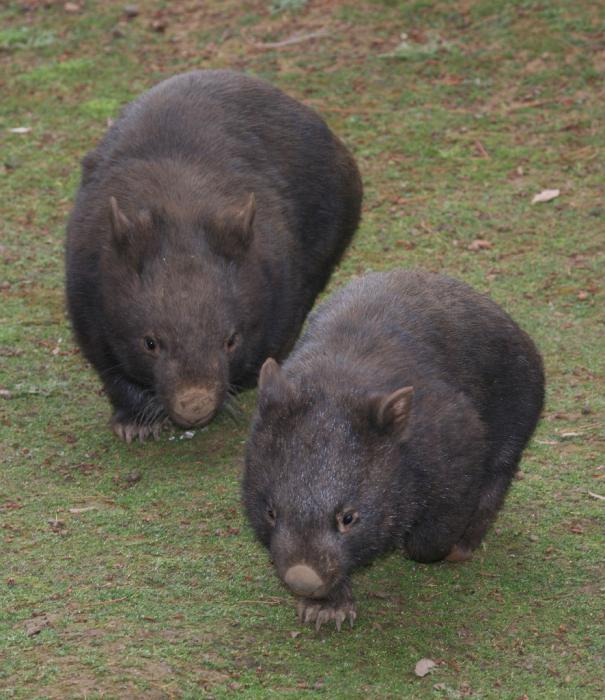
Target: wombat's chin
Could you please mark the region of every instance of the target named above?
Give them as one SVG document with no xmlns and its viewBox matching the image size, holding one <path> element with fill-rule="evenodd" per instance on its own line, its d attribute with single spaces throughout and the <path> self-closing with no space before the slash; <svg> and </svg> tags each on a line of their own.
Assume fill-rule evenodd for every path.
<svg viewBox="0 0 605 700">
<path fill-rule="evenodd" d="M 171 417 L 172 422 L 181 428 L 188 429 L 202 428 L 209 424 L 216 414 L 215 409 L 208 414 L 197 420 L 193 421 L 189 421 L 184 418 L 174 414 Z"/>
</svg>

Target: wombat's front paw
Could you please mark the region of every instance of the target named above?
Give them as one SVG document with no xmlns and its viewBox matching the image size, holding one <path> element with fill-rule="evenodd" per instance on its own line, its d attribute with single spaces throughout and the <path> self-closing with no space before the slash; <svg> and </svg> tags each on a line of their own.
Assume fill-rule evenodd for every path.
<svg viewBox="0 0 605 700">
<path fill-rule="evenodd" d="M 140 442 L 144 442 L 150 436 L 157 440 L 158 439 L 162 428 L 165 422 L 164 420 L 157 421 L 149 424 L 139 424 L 135 422 L 131 422 L 120 419 L 114 415 L 111 424 L 112 430 L 117 437 L 129 444 L 134 440 L 138 438 Z"/>
<path fill-rule="evenodd" d="M 305 598 L 301 598 L 297 604 L 297 611 L 298 619 L 302 624 L 315 622 L 315 627 L 318 632 L 322 624 L 334 621 L 338 631 L 341 630 L 342 623 L 348 619 L 351 629 L 357 616 L 354 601 L 349 599 L 339 604 L 328 600 L 316 600 Z"/>
</svg>

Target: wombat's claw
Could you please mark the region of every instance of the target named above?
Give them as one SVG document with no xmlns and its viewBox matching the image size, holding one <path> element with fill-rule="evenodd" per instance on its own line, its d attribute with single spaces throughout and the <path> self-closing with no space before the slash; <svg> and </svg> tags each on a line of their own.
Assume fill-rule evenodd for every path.
<svg viewBox="0 0 605 700">
<path fill-rule="evenodd" d="M 163 421 L 158 421 L 152 424 L 142 425 L 134 423 L 123 422 L 114 419 L 111 426 L 114 433 L 118 438 L 130 445 L 134 440 L 138 438 L 140 442 L 144 442 L 146 438 L 151 437 L 156 440 L 159 439 L 160 433 L 164 423 Z"/>
<path fill-rule="evenodd" d="M 339 606 L 333 605 L 326 601 L 323 602 L 304 599 L 297 602 L 297 613 L 299 622 L 303 624 L 315 622 L 315 628 L 318 632 L 322 625 L 333 620 L 338 631 L 341 631 L 342 624 L 348 619 L 351 628 L 353 628 L 354 622 L 357 617 L 353 602 L 347 602 Z"/>
</svg>

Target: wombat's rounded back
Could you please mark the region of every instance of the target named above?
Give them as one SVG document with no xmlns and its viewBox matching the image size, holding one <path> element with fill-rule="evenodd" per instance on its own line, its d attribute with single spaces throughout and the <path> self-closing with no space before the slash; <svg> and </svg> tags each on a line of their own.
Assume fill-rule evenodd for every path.
<svg viewBox="0 0 605 700">
<path fill-rule="evenodd" d="M 160 83 L 125 108 L 97 149 L 89 157 L 89 164 L 85 167 L 84 182 L 95 171 L 97 182 L 103 171 L 131 158 L 185 157 L 190 163 L 202 165 L 206 170 L 229 173 L 231 178 L 251 178 L 276 192 L 282 198 L 281 205 L 306 247 L 316 245 L 325 234 L 325 223 L 346 220 L 344 228 L 354 230 L 360 218 L 362 186 L 357 166 L 347 150 L 316 113 L 263 80 L 229 70 L 208 70 L 181 74 Z M 329 239 L 325 245 L 334 245 Z"/>
<path fill-rule="evenodd" d="M 491 432 L 491 438 L 499 442 L 513 423 L 523 445 L 533 431 L 542 408 L 544 396 L 544 377 L 542 359 L 533 341 L 499 305 L 459 280 L 419 270 L 395 270 L 390 272 L 365 275 L 333 295 L 311 316 L 308 327 L 285 366 L 286 371 L 308 363 L 308 357 L 339 352 L 339 362 L 346 364 L 348 355 L 358 368 L 362 357 L 368 366 L 368 383 L 384 376 L 385 388 L 393 388 L 406 382 L 410 373 L 444 381 L 454 389 L 469 396 Z"/>
</svg>

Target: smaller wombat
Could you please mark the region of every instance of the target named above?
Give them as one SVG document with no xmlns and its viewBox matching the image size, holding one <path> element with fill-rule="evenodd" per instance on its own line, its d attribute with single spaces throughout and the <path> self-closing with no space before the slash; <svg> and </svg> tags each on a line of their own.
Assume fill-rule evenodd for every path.
<svg viewBox="0 0 605 700">
<path fill-rule="evenodd" d="M 416 562 L 463 561 L 477 548 L 501 506 L 523 451 L 537 423 L 543 403 L 544 381 L 541 357 L 529 336 L 495 303 L 457 280 L 427 272 L 401 270 L 359 278 L 324 302 L 312 316 L 308 328 L 281 369 L 273 358 L 264 362 L 259 379 L 258 407 L 247 447 L 242 496 L 256 535 L 269 549 L 279 576 L 298 597 L 299 620 L 320 625 L 333 619 L 338 630 L 346 619 L 352 625 L 356 615 L 349 579 L 352 570 L 394 547 Z"/>
</svg>

